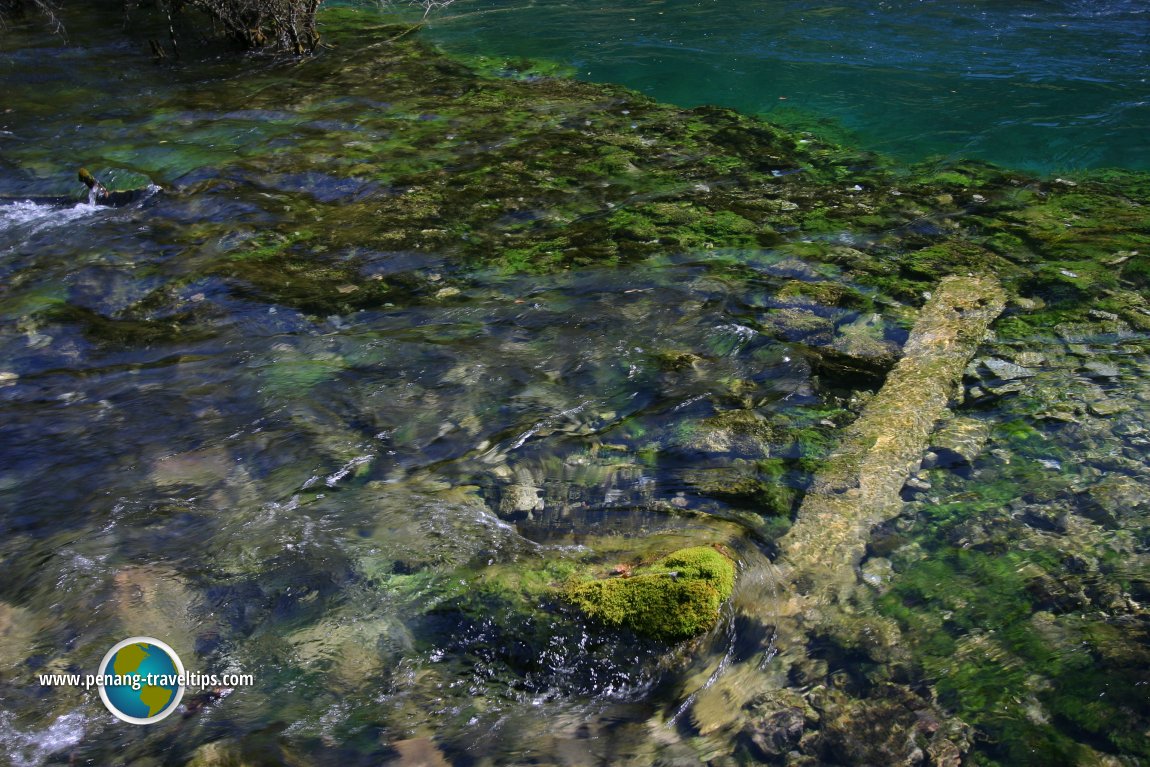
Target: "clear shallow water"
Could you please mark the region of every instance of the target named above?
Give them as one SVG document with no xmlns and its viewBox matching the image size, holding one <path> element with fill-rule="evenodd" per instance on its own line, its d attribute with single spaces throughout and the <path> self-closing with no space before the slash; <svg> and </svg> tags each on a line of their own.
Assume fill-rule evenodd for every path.
<svg viewBox="0 0 1150 767">
<path fill-rule="evenodd" d="M 830 130 L 844 129 L 854 142 L 911 162 L 933 156 L 972 157 L 1044 173 L 1096 167 L 1150 168 L 1150 8 L 1137 0 L 1073 0 L 947 3 L 917 0 L 851 0 L 830 4 L 782 0 L 658 0 L 654 2 L 610 4 L 540 0 L 459 0 L 429 22 L 428 33 L 451 50 L 488 55 L 540 57 L 569 65 L 578 77 L 626 84 L 656 98 L 681 105 L 720 104 L 789 123 L 810 125 L 828 119 Z"/>
<path fill-rule="evenodd" d="M 416 306 L 316 320 L 282 307 L 231 299 L 212 283 L 189 287 L 226 312 L 209 340 L 132 350 L 93 342 L 67 323 L 9 323 L 0 351 L 21 376 L 1 389 L 5 566 L 21 605 L 41 615 L 33 664 L 19 663 L 7 689 L 29 691 L 20 677 L 38 667 L 90 666 L 119 632 L 163 635 L 199 669 L 242 668 L 259 680 L 219 704 L 226 707 L 140 743 L 129 753 L 144 756 L 167 739 L 176 752 L 229 733 L 243 736 L 271 721 L 287 721 L 286 739 L 299 745 L 318 738 L 358 753 L 341 763 L 372 763 L 371 735 L 381 726 L 388 740 L 430 731 L 450 750 L 509 761 L 548 731 L 640 720 L 656 711 L 661 649 L 583 633 L 560 615 L 543 612 L 513 635 L 481 615 L 500 603 L 462 602 L 452 582 L 479 570 L 582 556 L 584 543 L 606 551 L 639 534 L 664 547 L 753 528 L 758 515 L 700 495 L 698 474 L 728 465 L 725 455 L 707 460 L 681 441 L 683 427 L 724 407 L 723 380 L 751 381 L 765 408 L 797 414 L 818 401 L 803 356 L 742 326 L 759 309 L 725 297 L 721 259 L 716 273 L 706 262 L 656 265 L 548 280 L 488 276 L 442 306 Z M 88 706 L 62 720 L 46 715 L 66 703 L 58 697 L 49 705 L 10 696 L 23 721 L 0 721 L 0 735 L 33 766 L 62 751 L 99 761 L 124 735 Z M 98 263 L 87 269 L 24 271 L 28 301 L 49 290 L 108 310 L 113 295 L 140 294 L 157 283 L 132 277 L 140 257 Z M 146 211 L 100 211 L 82 222 L 69 221 L 69 237 L 133 228 L 139 216 L 164 216 L 161 197 Z M 492 513 L 518 484 L 545 489 L 546 505 L 514 524 Z M 661 372 L 656 351 L 698 354 L 699 371 Z M 657 443 L 671 446 L 658 463 L 635 462 L 636 453 Z M 778 281 L 768 260 L 762 263 L 764 288 Z M 674 507 L 697 512 L 679 520 L 665 512 Z M 325 747 L 301 746 L 323 764 Z M 748 564 L 763 556 L 751 545 L 743 553 Z M 135 242 L 162 259 L 147 238 Z"/>
<path fill-rule="evenodd" d="M 782 286 L 825 282 L 870 294 L 836 270 L 762 247 L 674 250 L 627 265 L 535 277 L 461 267 L 445 248 L 392 249 L 350 241 L 343 229 L 377 243 L 377 212 L 354 203 L 399 204 L 388 184 L 401 174 L 483 150 L 449 143 L 458 128 L 406 103 L 390 81 L 362 82 L 373 54 L 345 50 L 296 66 L 257 62 L 240 78 L 225 60 L 159 70 L 115 35 L 78 51 L 32 35 L 5 60 L 14 111 L 7 116 L 1 192 L 73 193 L 76 162 L 128 187 L 153 178 L 170 190 L 122 209 L 0 204 L 0 550 L 1 743 L 19 764 L 182 762 L 207 742 L 233 742 L 265 761 L 372 766 L 430 741 L 459 764 L 513 764 L 560 755 L 602 764 L 649 764 L 735 748 L 730 732 L 695 739 L 688 702 L 723 663 L 769 658 L 770 627 L 725 614 L 718 632 L 679 651 L 592 629 L 546 597 L 524 614 L 497 587 L 525 569 L 547 587 L 562 581 L 566 567 L 711 540 L 727 541 L 743 566 L 734 604 L 769 614 L 776 597 L 766 550 L 784 525 L 736 485 L 761 467 L 791 499 L 851 412 L 849 391 L 878 383 L 815 372 L 821 350 L 868 316 L 863 310 L 820 306 L 815 331 L 778 332 L 770 313 L 809 305 Z M 986 533 L 972 524 L 941 544 L 925 535 L 899 550 L 907 603 L 948 612 L 946 627 L 926 608 L 923 629 L 906 636 L 929 643 L 930 673 L 949 680 L 951 643 L 966 647 L 984 676 L 958 677 L 947 691 L 953 704 L 1015 694 L 1046 668 L 1029 627 L 1028 581 L 1002 580 L 1035 564 L 980 551 L 957 588 L 952 572 L 915 564 L 915 550 L 945 555 Z M 1077 493 L 1101 472 L 1074 451 L 1140 461 L 1144 455 L 1145 333 L 1078 341 L 1128 358 L 1120 374 L 1084 388 L 1123 399 L 1129 421 L 1121 438 L 1059 419 L 1003 427 L 999 420 L 1029 417 L 993 401 L 974 410 L 1006 433 L 975 477 L 938 481 L 957 501 L 927 513 L 969 515 L 966 498 L 1003 510 L 1023 489 L 1040 498 L 1058 476 Z M 40 669 L 91 671 L 110 644 L 137 632 L 165 638 L 196 670 L 252 672 L 258 683 L 149 730 L 125 731 L 90 697 L 30 683 Z M 351 296 L 387 280 L 400 287 L 364 309 L 307 309 L 307 279 L 296 294 L 237 269 L 276 248 L 344 267 L 335 293 Z M 1106 689 L 1128 709 L 1138 709 L 1124 672 L 1138 656 L 1064 641 L 1054 654 L 1086 668 L 1113 666 L 1062 688 Z M 751 412 L 763 444 L 706 429 L 707 421 L 727 411 Z M 1037 346 L 1056 388 L 1077 379 L 1059 341 Z M 1008 605 L 1006 646 L 986 640 L 985 592 Z M 1131 557 L 1138 548 L 1121 529 L 1099 528 L 1099 545 Z M 493 225 L 501 234 L 529 224 L 536 213 L 512 210 Z M 346 64 L 357 80 L 343 88 L 322 82 Z M 830 655 L 839 679 L 861 672 L 855 662 Z M 521 137 L 483 134 L 487 151 Z M 892 322 L 885 340 L 901 342 L 904 329 Z M 1145 578 L 1134 559 L 1119 576 Z M 866 247 L 844 232 L 824 237 Z M 1011 532 L 1037 546 L 1031 529 Z M 1029 722 L 1012 707 L 1002 719 Z M 1134 471 L 1116 459 L 1105 471 Z M 422 127 L 417 139 L 388 141 Z"/>
<path fill-rule="evenodd" d="M 21 114 L 8 189 L 63 193 L 76 187 L 58 157 L 129 158 L 113 172 L 93 163 L 100 178 L 130 185 L 146 171 L 181 187 L 120 209 L 14 202 L 0 204 L 0 272 L 4 276 L 0 439 L 5 622 L 16 626 L 0 660 L 5 703 L 16 715 L 0 719 L 0 738 L 21 765 L 66 758 L 101 764 L 124 749 L 124 733 L 89 698 L 27 684 L 39 669 L 89 670 L 123 633 L 165 636 L 191 667 L 251 672 L 259 680 L 185 723 L 177 716 L 123 752 L 128 761 L 166 751 L 178 763 L 205 742 L 282 727 L 283 740 L 314 763 L 373 764 L 392 753 L 390 742 L 435 734 L 442 748 L 508 763 L 560 732 L 638 724 L 677 697 L 664 689 L 694 661 L 668 676 L 663 647 L 590 634 L 553 605 L 515 626 L 486 618 L 501 602 L 460 593 L 457 584 L 486 571 L 630 551 L 639 535 L 658 550 L 716 537 L 746 548 L 744 562 L 767 562 L 747 533 L 770 535 L 761 516 L 698 490 L 707 472 L 724 470 L 728 457 L 701 460 L 683 428 L 754 395 L 765 407 L 826 432 L 806 407 L 820 401 L 805 354 L 747 327 L 796 268 L 769 251 L 676 255 L 628 269 L 587 270 L 552 279 L 481 272 L 454 288 L 458 266 L 435 252 L 357 250 L 355 284 L 406 276 L 421 287 L 370 311 L 313 315 L 271 301 L 220 275 L 190 277 L 204 264 L 242 254 L 268 230 L 282 238 L 311 218 L 313 193 L 332 205 L 379 188 L 254 170 L 269 150 L 289 166 L 296 139 L 325 148 L 327 130 L 352 131 L 379 108 L 337 99 L 277 111 L 292 71 L 270 69 L 256 99 L 201 70 L 177 72 L 209 91 L 193 99 L 161 86 L 146 67 L 139 76 L 138 111 L 82 131 L 67 126 L 89 110 L 89 95 L 62 100 L 58 120 Z M 497 509 L 524 485 L 546 498 L 533 515 Z M 111 45 L 91 51 L 101 62 L 139 63 L 130 51 Z M 74 79 L 98 91 L 111 71 L 92 66 Z M 728 294 L 749 265 L 757 275 L 751 296 Z M 61 176 L 32 181 L 40 162 Z M 661 445 L 669 448 L 658 461 L 637 457 Z M 731 639 L 722 632 L 710 640 L 720 654 Z M 72 78 L 63 68 L 52 79 L 61 86 Z M 195 331 L 181 333 L 186 309 Z"/>
</svg>

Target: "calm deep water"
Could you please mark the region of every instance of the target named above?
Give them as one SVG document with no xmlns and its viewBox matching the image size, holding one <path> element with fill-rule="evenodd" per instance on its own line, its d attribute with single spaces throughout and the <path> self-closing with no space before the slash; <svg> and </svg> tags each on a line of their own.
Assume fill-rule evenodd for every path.
<svg viewBox="0 0 1150 767">
<path fill-rule="evenodd" d="M 430 35 L 451 48 L 477 54 L 547 58 L 569 66 L 577 77 L 624 84 L 662 100 L 685 106 L 719 104 L 787 123 L 811 125 L 824 120 L 859 144 L 910 162 L 933 156 L 974 157 L 1043 173 L 1095 167 L 1150 168 L 1150 8 L 1138 0 L 987 2 L 934 2 L 930 0 L 854 1 L 832 3 L 657 0 L 651 2 L 610 4 L 536 0 L 478 0 L 454 4 L 429 26 Z"/>
<path fill-rule="evenodd" d="M 710 727 L 694 696 L 750 667 L 765 689 L 819 689 L 830 699 L 926 678 L 933 704 L 963 715 L 973 764 L 1147 764 L 1146 598 L 1150 334 L 1140 329 L 1051 333 L 1022 343 L 1005 330 L 969 369 L 967 417 L 984 425 L 985 452 L 904 497 L 914 509 L 882 530 L 864 577 L 882 585 L 867 608 L 901 629 L 914 658 L 892 657 L 888 674 L 831 636 L 813 639 L 810 663 L 779 672 L 770 620 L 785 601 L 770 560 L 810 476 L 883 378 L 874 368 L 832 365 L 854 332 L 889 350 L 905 341 L 913 310 L 848 272 L 757 241 L 697 245 L 540 273 L 465 256 L 468 238 L 514 238 L 553 213 L 514 206 L 483 231 L 458 231 L 449 212 L 426 217 L 420 246 L 390 246 L 378 223 L 391 207 L 423 205 L 417 179 L 481 165 L 541 125 L 592 125 L 598 105 L 572 116 L 566 101 L 532 114 L 514 131 L 459 118 L 447 63 L 437 109 L 402 92 L 402 65 L 377 65 L 376 12 L 364 9 L 362 22 L 331 21 L 338 46 L 307 63 L 216 57 L 155 66 L 143 46 L 94 11 L 71 16 L 72 45 L 31 26 L 0 35 L 0 676 L 0 764 L 39 765 L 784 764 L 750 731 Z M 678 107 L 719 104 L 900 161 L 970 157 L 1049 176 L 1102 168 L 1150 171 L 1150 9 L 1140 2 L 879 3 L 647 2 L 611 6 L 461 0 L 431 15 L 420 35 L 464 62 L 528 81 L 554 71 L 631 88 Z M 739 561 L 737 591 L 710 634 L 674 647 L 586 622 L 553 589 L 580 567 L 609 568 L 712 542 Z M 108 647 L 134 634 L 166 640 L 191 671 L 253 674 L 254 685 L 188 693 L 184 710 L 143 729 L 113 720 L 92 692 L 36 684 L 38 673 L 93 673 Z M 118 209 L 85 204 L 74 177 L 83 164 L 112 188 L 142 190 L 139 200 Z M 867 249 L 866 238 L 841 230 L 796 236 L 787 245 Z M 590 227 L 614 210 L 563 188 Z M 828 702 L 820 722 L 830 731 L 864 731 Z M 852 301 L 811 305 L 794 286 L 815 285 Z M 708 194 L 728 181 L 717 169 L 683 185 Z M 816 328 L 771 323 L 790 310 L 806 311 Z M 660 198 L 624 169 L 637 191 L 618 206 Z M 853 763 L 828 740 L 822 764 Z M 264 271 L 265 258 L 283 258 L 286 271 Z M 65 206 L 24 198 L 73 195 Z"/>
</svg>

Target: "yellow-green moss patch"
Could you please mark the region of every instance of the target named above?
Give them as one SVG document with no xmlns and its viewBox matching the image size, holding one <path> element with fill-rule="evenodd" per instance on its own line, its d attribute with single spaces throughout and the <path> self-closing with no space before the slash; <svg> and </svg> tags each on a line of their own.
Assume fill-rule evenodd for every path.
<svg viewBox="0 0 1150 767">
<path fill-rule="evenodd" d="M 722 603 L 731 596 L 735 577 L 735 562 L 715 548 L 701 546 L 678 550 L 650 564 L 609 579 L 571 582 L 565 587 L 565 597 L 590 617 L 610 626 L 628 628 L 642 635 L 668 641 L 684 639 L 703 633 L 716 624 Z"/>
</svg>

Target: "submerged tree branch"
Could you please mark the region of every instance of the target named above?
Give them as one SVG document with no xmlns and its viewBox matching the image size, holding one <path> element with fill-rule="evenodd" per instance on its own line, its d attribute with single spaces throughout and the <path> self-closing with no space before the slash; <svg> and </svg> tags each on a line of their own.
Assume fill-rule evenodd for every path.
<svg viewBox="0 0 1150 767">
<path fill-rule="evenodd" d="M 994 277 L 945 277 L 921 312 L 895 368 L 857 421 L 847 427 L 840 443 L 816 476 L 802 503 L 795 524 L 780 542 L 781 562 L 800 591 L 821 602 L 844 602 L 856 583 L 855 568 L 861 560 L 872 528 L 897 514 L 901 507 L 900 492 L 911 472 L 917 469 L 936 422 L 943 416 L 961 380 L 964 369 L 1005 304 L 1005 294 Z"/>
<path fill-rule="evenodd" d="M 692 721 L 702 734 L 743 726 L 752 700 L 777 688 L 778 680 L 759 666 L 781 652 L 775 667 L 784 668 L 799 662 L 811 637 L 823 633 L 851 635 L 850 641 L 865 646 L 868 632 L 897 636 L 897 628 L 877 621 L 869 623 L 857 619 L 853 602 L 858 585 L 857 569 L 874 526 L 898 514 L 902 506 L 899 493 L 911 472 L 917 468 L 936 422 L 944 415 L 961 381 L 962 373 L 993 322 L 1004 309 L 1006 296 L 993 276 L 954 276 L 944 278 L 919 314 L 899 361 L 858 419 L 844 429 L 838 446 L 815 476 L 791 529 L 779 541 L 778 569 L 747 595 L 758 594 L 762 600 L 743 603 L 746 617 L 774 627 L 772 645 L 763 655 L 732 665 L 697 694 L 691 706 Z"/>
</svg>

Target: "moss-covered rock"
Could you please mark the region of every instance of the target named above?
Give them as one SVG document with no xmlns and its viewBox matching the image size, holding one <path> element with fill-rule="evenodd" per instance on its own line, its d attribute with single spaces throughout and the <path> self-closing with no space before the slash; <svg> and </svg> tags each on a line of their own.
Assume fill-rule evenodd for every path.
<svg viewBox="0 0 1150 767">
<path fill-rule="evenodd" d="M 569 582 L 563 591 L 566 599 L 592 618 L 612 627 L 626 627 L 642 635 L 666 641 L 683 640 L 704 632 L 716 625 L 721 605 L 733 591 L 736 569 L 734 560 L 714 547 L 691 547 L 674 552 L 650 564 L 623 570 L 614 578 Z"/>
<path fill-rule="evenodd" d="M 684 423 L 677 432 L 676 443 L 680 449 L 691 453 L 712 454 L 729 454 L 754 458 L 769 458 L 771 441 L 775 437 L 771 423 L 756 411 L 748 409 L 735 409 L 723 411 L 700 421 Z"/>
<path fill-rule="evenodd" d="M 872 302 L 855 288 L 839 283 L 822 280 L 811 282 L 806 282 L 799 280 L 790 280 L 779 290 L 777 297 L 782 300 L 802 305 L 817 305 L 867 311 L 872 308 Z"/>
</svg>

